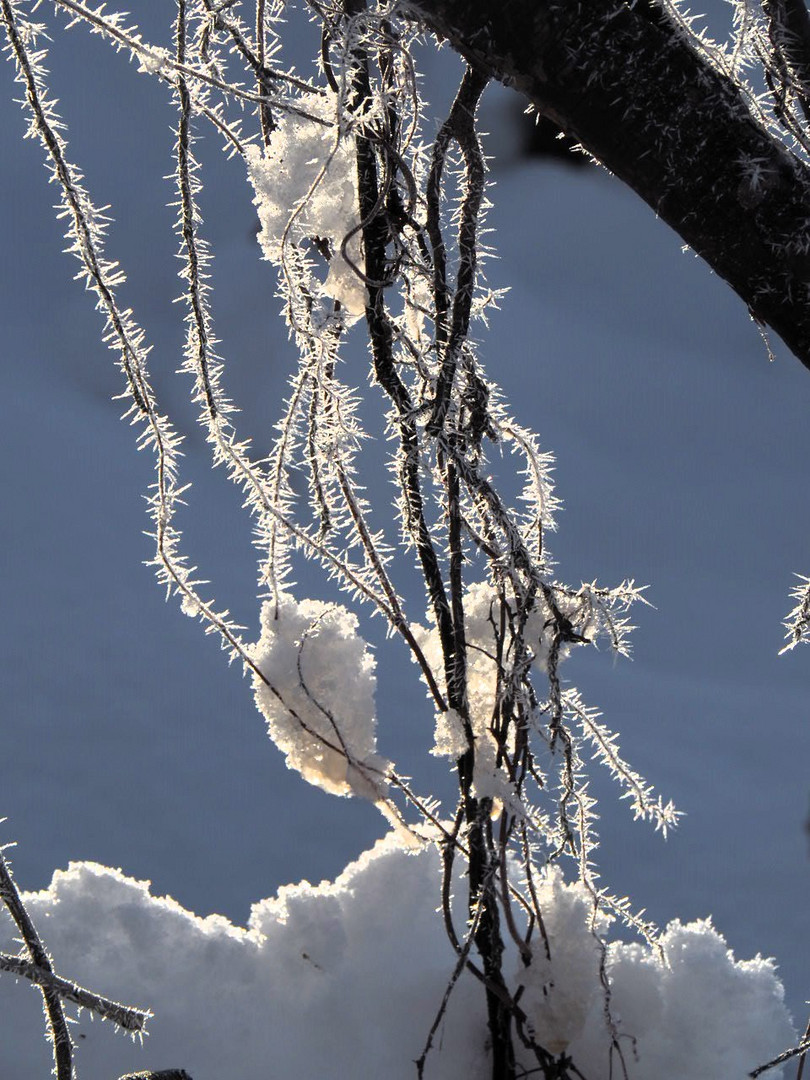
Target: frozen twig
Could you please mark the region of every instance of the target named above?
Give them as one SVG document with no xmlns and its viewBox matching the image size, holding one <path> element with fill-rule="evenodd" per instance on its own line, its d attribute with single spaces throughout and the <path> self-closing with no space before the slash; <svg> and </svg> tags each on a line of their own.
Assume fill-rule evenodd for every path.
<svg viewBox="0 0 810 1080">
<path fill-rule="evenodd" d="M 796 1080 L 800 1080 L 803 1064 L 807 1054 L 810 1053 L 810 1036 L 805 1035 L 798 1045 L 786 1050 L 769 1061 L 753 1070 L 748 1074 L 753 1080 L 760 1075 L 793 1059 L 800 1058 L 799 1071 Z"/>
<path fill-rule="evenodd" d="M 119 1078 L 119 1080 L 192 1080 L 192 1078 L 185 1070 L 169 1069 L 171 1070 L 149 1071 L 140 1071 L 136 1073 L 127 1074 Z"/>
<path fill-rule="evenodd" d="M 33 966 L 47 976 L 54 976 L 52 964 L 30 916 L 21 898 L 6 861 L 0 848 L 0 899 L 6 906 L 19 930 Z M 39 983 L 44 1002 L 49 1034 L 53 1047 L 55 1080 L 73 1080 L 72 1057 L 73 1048 L 59 992 L 51 986 Z"/>
<path fill-rule="evenodd" d="M 61 998 L 91 1011 L 102 1019 L 109 1019 L 117 1026 L 131 1033 L 143 1033 L 145 1026 L 152 1014 L 148 1011 L 122 1005 L 86 989 L 73 982 L 20 957 L 0 953 L 0 969 L 14 975 L 26 978 L 40 987 L 56 993 Z"/>
</svg>

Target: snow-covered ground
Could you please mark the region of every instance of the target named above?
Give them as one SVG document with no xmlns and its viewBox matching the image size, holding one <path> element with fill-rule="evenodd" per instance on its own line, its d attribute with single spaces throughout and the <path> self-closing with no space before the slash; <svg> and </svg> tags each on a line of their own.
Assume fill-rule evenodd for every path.
<svg viewBox="0 0 810 1080">
<path fill-rule="evenodd" d="M 491 284 L 511 286 L 481 351 L 519 416 L 557 456 L 557 488 L 566 505 L 553 546 L 564 579 L 649 582 L 650 609 L 636 612 L 635 661 L 616 664 L 605 655 L 576 655 L 567 672 L 621 733 L 624 753 L 688 815 L 667 843 L 633 822 L 602 779 L 602 875 L 660 923 L 711 916 L 738 957 L 775 956 L 797 1026 L 810 993 L 810 946 L 807 933 L 808 691 L 810 656 L 805 649 L 777 658 L 793 572 L 810 572 L 810 503 L 807 498 L 810 374 L 781 349 L 772 365 L 741 303 L 631 194 L 601 172 L 516 160 L 509 152 L 505 98 L 494 94 L 484 119 L 503 155 L 493 163 L 492 224 L 500 258 L 487 266 Z M 108 354 L 98 344 L 98 318 L 71 279 L 37 146 L 18 140 L 24 124 L 17 108 L 0 107 L 2 235 L 5 271 L 1 293 L 3 365 L 0 548 L 3 553 L 2 697 L 3 839 L 20 842 L 12 856 L 17 878 L 28 889 L 42 889 L 69 860 L 92 860 L 144 880 L 200 916 L 215 912 L 244 927 L 252 905 L 287 883 L 335 877 L 385 830 L 369 804 L 331 797 L 301 782 L 267 738 L 249 686 L 197 626 L 164 600 L 143 560 L 151 556 L 142 499 L 151 471 L 110 399 L 120 388 Z M 183 348 L 168 183 L 172 137 L 165 90 L 75 31 L 54 61 L 55 87 L 71 120 L 71 145 L 98 203 L 115 203 L 110 253 L 126 253 L 130 300 L 156 345 L 151 363 L 167 402 L 175 409 L 184 387 L 173 375 Z M 251 191 L 239 162 L 214 168 L 203 211 L 215 247 L 218 330 L 233 361 L 227 384 L 260 446 L 267 446 L 293 356 L 276 314 L 271 270 L 259 260 Z M 108 961 L 78 963 L 90 946 L 74 925 L 61 930 L 52 898 L 38 900 L 57 967 L 103 991 L 158 1007 L 201 970 L 173 955 L 175 924 L 183 954 L 221 953 L 224 969 L 242 972 L 245 949 L 261 985 L 271 986 L 254 939 L 216 919 L 204 929 L 175 910 L 166 925 L 138 891 L 118 877 L 85 870 L 61 880 L 67 894 L 107 898 L 137 921 L 163 927 L 137 990 L 95 978 Z M 209 475 L 201 436 L 184 420 L 192 490 L 186 515 L 190 552 L 220 599 L 259 638 L 251 527 L 225 477 Z M 412 668 L 392 646 L 378 649 L 379 750 L 428 789 L 445 783 L 441 764 L 427 757 L 434 722 Z M 0 1077 L 32 1076 L 26 1055 L 40 1011 L 32 992 L 0 976 Z M 187 1039 L 245 1041 L 238 1010 L 216 1023 L 208 1012 L 217 1001 L 201 992 Z M 185 1066 L 197 1080 L 223 1076 L 198 1049 L 180 1061 L 129 1056 L 123 1068 Z M 179 1052 L 156 1016 L 150 1048 Z M 148 989 L 161 955 L 170 973 L 153 1003 Z M 92 1056 L 93 1032 L 84 1027 L 89 1075 L 106 1080 Z M 412 1032 L 425 1032 L 420 993 L 414 993 Z M 317 577 L 304 567 L 301 588 L 316 596 Z M 14 92 L 7 64 L 1 78 L 7 102 Z"/>
<path fill-rule="evenodd" d="M 346 869 L 332 885 L 291 887 L 253 907 L 247 928 L 235 927 L 220 916 L 198 919 L 171 901 L 152 899 L 144 885 L 98 865 L 83 864 L 55 875 L 51 888 L 30 898 L 29 909 L 77 980 L 128 1001 L 149 1001 L 155 1013 L 144 1048 L 85 1014 L 72 1029 L 81 1076 L 106 1080 L 149 1063 L 150 1068 L 184 1067 L 194 1080 L 337 1079 L 350 1075 L 412 1080 L 455 957 L 434 908 L 440 861 L 437 850 L 407 851 L 389 837 Z M 753 1063 L 770 1059 L 793 1038 L 772 966 L 764 960 L 736 962 L 719 936 L 707 923 L 675 924 L 661 938 L 661 954 L 637 943 L 614 943 L 609 950 L 613 1015 L 634 1038 L 622 1047 L 634 1080 L 742 1080 Z M 537 883 L 554 965 L 533 962 L 521 1002 L 545 1048 L 569 1051 L 585 1077 L 604 1076 L 609 1048 L 598 976 L 600 953 L 589 927 L 590 898 L 580 886 L 566 886 L 557 870 Z M 461 978 L 427 1060 L 425 1076 L 434 1080 L 484 1080 L 490 1073 L 485 1054 L 486 1022 L 481 992 L 474 978 Z M 2 1077 L 15 1080 L 46 1074 L 49 1051 L 39 1035 L 42 1019 L 33 997 L 7 979 L 0 987 L 5 1028 L 13 1024 L 14 1038 L 4 1037 Z M 514 955 L 506 960 L 516 973 L 521 963 Z"/>
</svg>

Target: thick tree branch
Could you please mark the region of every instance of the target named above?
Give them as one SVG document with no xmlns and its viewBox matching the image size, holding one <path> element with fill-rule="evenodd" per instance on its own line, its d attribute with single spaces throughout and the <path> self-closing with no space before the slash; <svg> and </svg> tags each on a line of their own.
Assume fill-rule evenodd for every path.
<svg viewBox="0 0 810 1080">
<path fill-rule="evenodd" d="M 737 292 L 757 320 L 771 327 L 806 366 L 810 367 L 810 170 L 752 116 L 742 91 L 703 56 L 654 0 L 587 0 L 410 0 L 411 10 L 478 69 L 517 89 L 644 199 Z"/>
</svg>

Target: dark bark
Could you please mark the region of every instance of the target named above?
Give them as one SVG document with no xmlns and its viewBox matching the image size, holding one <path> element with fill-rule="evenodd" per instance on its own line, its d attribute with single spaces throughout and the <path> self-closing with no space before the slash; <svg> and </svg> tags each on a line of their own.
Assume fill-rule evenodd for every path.
<svg viewBox="0 0 810 1080">
<path fill-rule="evenodd" d="M 771 327 L 806 366 L 810 367 L 810 170 L 752 116 L 742 91 L 703 56 L 654 0 L 586 0 L 409 0 L 413 14 L 456 48 L 476 68 L 514 87 L 641 196 L 744 300 L 755 319 Z"/>
</svg>

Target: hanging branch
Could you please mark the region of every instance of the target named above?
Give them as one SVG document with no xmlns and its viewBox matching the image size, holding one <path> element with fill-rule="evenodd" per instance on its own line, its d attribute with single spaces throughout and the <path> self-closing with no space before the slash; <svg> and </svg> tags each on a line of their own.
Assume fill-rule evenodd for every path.
<svg viewBox="0 0 810 1080">
<path fill-rule="evenodd" d="M 468 335 L 473 295 L 476 279 L 478 225 L 484 190 L 484 163 L 475 127 L 475 114 L 488 79 L 468 66 L 450 112 L 436 139 L 428 186 L 428 230 L 433 246 L 434 276 L 434 301 L 436 305 L 436 345 L 440 360 L 440 368 L 433 411 L 427 426 L 427 434 L 436 435 L 442 428 L 449 408 L 459 353 Z M 449 334 L 446 324 L 449 302 L 445 252 L 440 225 L 440 196 L 445 157 L 451 140 L 457 140 L 465 161 L 465 190 L 461 208 L 457 242 L 459 258 Z"/>
</svg>

